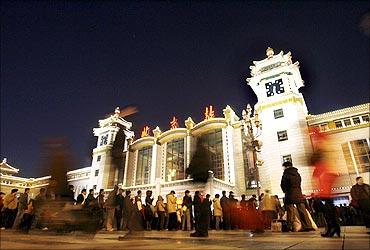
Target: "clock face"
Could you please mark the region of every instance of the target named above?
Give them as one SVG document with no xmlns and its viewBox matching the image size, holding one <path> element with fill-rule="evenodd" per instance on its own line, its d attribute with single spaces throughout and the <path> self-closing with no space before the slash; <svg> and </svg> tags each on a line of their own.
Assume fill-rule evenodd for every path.
<svg viewBox="0 0 370 250">
<path fill-rule="evenodd" d="M 269 82 L 265 84 L 267 97 L 274 96 L 275 94 L 279 94 L 284 93 L 284 88 L 282 79 L 278 79 L 274 81 L 276 82 Z"/>
</svg>

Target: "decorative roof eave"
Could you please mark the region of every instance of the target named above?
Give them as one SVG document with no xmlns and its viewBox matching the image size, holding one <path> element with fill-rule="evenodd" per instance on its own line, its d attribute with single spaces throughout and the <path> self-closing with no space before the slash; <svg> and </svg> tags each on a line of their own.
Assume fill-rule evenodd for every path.
<svg viewBox="0 0 370 250">
<path fill-rule="evenodd" d="M 135 150 L 148 146 L 151 146 L 155 144 L 155 138 L 151 136 L 146 136 L 148 137 L 143 137 L 138 139 L 131 144 L 130 146 L 130 150 L 136 151 Z"/>
<path fill-rule="evenodd" d="M 191 131 L 191 134 L 196 136 L 197 135 L 201 134 L 206 131 L 219 128 L 225 128 L 227 125 L 228 124 L 226 119 L 224 118 L 210 118 L 210 119 L 202 121 L 194 126 Z"/>
<path fill-rule="evenodd" d="M 7 163 L 7 158 L 4 158 L 0 164 L 0 170 L 2 170 L 6 172 L 18 173 L 19 171 L 20 170 L 11 166 Z"/>
<path fill-rule="evenodd" d="M 120 117 L 116 115 L 111 115 L 111 116 L 105 119 L 99 120 L 99 127 L 104 127 L 111 124 L 116 123 L 117 123 L 123 126 L 127 129 L 130 129 L 132 127 L 132 123 L 127 121 Z"/>
<path fill-rule="evenodd" d="M 14 176 L 9 175 L 5 175 L 1 173 L 0 174 L 1 179 L 9 179 L 17 181 L 27 182 L 27 183 L 40 181 L 43 180 L 47 180 L 51 178 L 51 176 L 47 176 L 36 178 L 30 178 Z"/>
<path fill-rule="evenodd" d="M 187 129 L 185 128 L 177 128 L 175 129 L 171 129 L 166 131 L 162 133 L 158 136 L 157 141 L 161 144 L 162 144 L 171 140 L 186 137 L 187 135 Z"/>
<path fill-rule="evenodd" d="M 95 136 L 99 136 L 101 132 L 103 132 L 107 130 L 103 127 L 98 127 L 100 128 L 93 128 L 93 133 Z M 110 129 L 111 129 L 117 132 L 119 129 L 119 127 L 112 125 Z"/>
<path fill-rule="evenodd" d="M 90 167 L 80 168 L 81 169 L 72 170 L 67 172 L 67 175 L 72 174 L 86 173 L 90 173 L 91 171 L 91 165 Z"/>
<path fill-rule="evenodd" d="M 309 125 L 313 125 L 319 123 L 332 120 L 337 119 L 343 118 L 347 116 L 353 116 L 357 114 L 358 115 L 364 113 L 370 113 L 370 103 L 364 103 L 366 104 L 362 104 L 354 106 L 336 110 L 327 112 L 325 113 L 314 115 L 308 115 L 307 117 L 307 121 Z"/>
</svg>

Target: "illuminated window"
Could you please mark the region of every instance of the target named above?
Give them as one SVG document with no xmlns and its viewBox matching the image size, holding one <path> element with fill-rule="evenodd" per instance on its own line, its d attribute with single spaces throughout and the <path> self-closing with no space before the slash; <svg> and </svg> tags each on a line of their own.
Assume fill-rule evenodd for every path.
<svg viewBox="0 0 370 250">
<path fill-rule="evenodd" d="M 167 179 L 167 175 L 171 174 L 171 180 L 180 180 L 185 178 L 184 167 L 184 139 L 180 139 L 178 140 L 174 140 L 168 143 L 167 144 L 166 166 L 167 171 L 166 175 L 166 179 Z"/>
<path fill-rule="evenodd" d="M 148 184 L 149 183 L 150 169 L 152 157 L 152 147 L 144 147 L 138 151 L 138 158 L 136 172 L 136 185 Z"/>
<path fill-rule="evenodd" d="M 346 162 L 349 173 L 360 173 L 369 172 L 370 170 L 370 148 L 368 142 L 369 141 L 365 139 L 361 139 L 361 140 L 350 141 L 349 143 L 344 143 L 341 145 Z"/>
<path fill-rule="evenodd" d="M 282 163 L 287 162 L 287 161 L 292 162 L 292 158 L 290 154 L 288 155 L 283 155 L 282 158 Z"/>
<path fill-rule="evenodd" d="M 321 124 L 320 127 L 320 131 L 327 131 L 329 128 L 327 123 L 323 124 Z"/>
<path fill-rule="evenodd" d="M 277 109 L 279 110 L 274 110 L 274 118 L 277 119 L 283 117 L 284 117 L 283 109 Z"/>
<path fill-rule="evenodd" d="M 222 135 L 222 131 L 220 128 L 209 133 L 202 135 L 201 137 L 203 141 L 204 145 L 209 152 L 210 159 L 213 166 L 212 172 L 213 171 L 214 172 L 214 176 L 219 179 L 224 180 L 225 176 L 224 175 L 224 171 L 223 150 Z"/>
<path fill-rule="evenodd" d="M 350 119 L 345 119 L 344 122 L 345 127 L 346 126 L 350 126 L 351 124 L 351 123 Z"/>
<path fill-rule="evenodd" d="M 353 117 L 352 120 L 355 125 L 360 124 L 360 122 L 361 122 L 359 117 Z"/>
<path fill-rule="evenodd" d="M 369 122 L 370 118 L 369 120 L 369 115 L 365 115 L 361 116 L 363 121 L 365 122 Z"/>
<path fill-rule="evenodd" d="M 340 121 L 334 121 L 336 128 L 340 128 L 343 127 L 342 121 L 338 120 Z"/>
<path fill-rule="evenodd" d="M 287 131 L 285 130 L 283 131 L 281 131 L 277 132 L 278 141 L 283 141 L 288 140 L 288 138 Z"/>
</svg>

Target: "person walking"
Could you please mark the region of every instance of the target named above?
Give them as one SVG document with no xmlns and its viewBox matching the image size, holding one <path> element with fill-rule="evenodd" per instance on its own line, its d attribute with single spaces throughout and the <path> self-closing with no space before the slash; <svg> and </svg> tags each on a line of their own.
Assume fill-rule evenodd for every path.
<svg viewBox="0 0 370 250">
<path fill-rule="evenodd" d="M 163 197 L 159 195 L 156 204 L 156 208 L 158 216 L 158 223 L 157 230 L 162 230 L 164 229 L 165 215 L 166 211 L 166 207 L 164 203 Z"/>
<path fill-rule="evenodd" d="M 96 210 L 97 217 L 99 222 L 98 223 L 100 229 L 104 227 L 104 220 L 105 222 L 104 215 L 105 206 L 104 193 L 104 189 L 100 189 L 99 192 L 98 196 L 96 198 L 97 208 L 97 212 Z"/>
<path fill-rule="evenodd" d="M 199 191 L 195 191 L 193 203 L 194 211 L 194 228 L 197 229 L 199 224 L 200 209 L 201 201 L 200 193 Z"/>
<path fill-rule="evenodd" d="M 352 186 L 351 191 L 350 189 L 351 199 L 352 197 L 351 205 L 358 209 L 362 212 L 364 222 L 366 227 L 370 229 L 370 187 L 369 185 L 364 183 L 363 178 L 359 175 L 356 179 L 356 184 Z"/>
<path fill-rule="evenodd" d="M 132 213 L 133 208 L 133 204 L 131 200 L 131 192 L 130 190 L 126 190 L 124 200 L 123 198 L 122 216 L 122 220 L 121 229 L 125 231 L 126 230 L 128 230 L 128 222 L 130 217 L 130 213 Z"/>
<path fill-rule="evenodd" d="M 228 200 L 230 213 L 230 228 L 234 230 L 234 229 L 238 229 L 238 211 L 237 204 L 238 206 L 238 201 L 234 196 L 234 192 L 232 191 L 230 191 Z"/>
<path fill-rule="evenodd" d="M 182 226 L 182 230 L 187 231 L 185 230 L 190 231 L 191 229 L 191 223 L 192 205 L 192 198 L 189 190 L 187 190 L 185 191 L 185 195 L 183 198 L 182 208 L 183 214 Z"/>
<path fill-rule="evenodd" d="M 114 231 L 113 225 L 114 221 L 114 217 L 115 211 L 117 205 L 116 200 L 116 195 L 118 190 L 118 186 L 116 184 L 113 189 L 109 194 L 106 201 L 105 202 L 105 207 L 107 211 L 106 228 L 107 231 Z"/>
<path fill-rule="evenodd" d="M 19 229 L 19 226 L 23 217 L 25 210 L 27 210 L 28 206 L 28 195 L 30 191 L 30 188 L 25 188 L 25 192 L 20 195 L 18 205 L 18 211 L 12 228 L 15 229 Z"/>
<path fill-rule="evenodd" d="M 168 230 L 171 231 L 175 231 L 177 227 L 177 213 L 176 215 L 177 209 L 177 204 L 176 202 L 177 200 L 175 196 L 175 191 L 172 190 L 166 197 L 167 201 L 167 210 L 169 218 L 168 225 Z"/>
<path fill-rule="evenodd" d="M 297 207 L 298 213 L 297 215 L 301 222 L 302 226 L 301 231 L 315 231 L 312 227 L 304 204 L 304 200 L 301 189 L 301 177 L 299 173 L 297 168 L 294 168 L 292 162 L 287 161 L 282 164 L 284 168 L 284 172 L 281 181 L 281 190 L 285 193 L 285 197 L 284 202 L 286 207 L 287 213 L 287 218 L 288 230 L 294 231 L 293 227 L 295 216 L 295 206 Z"/>
<path fill-rule="evenodd" d="M 221 195 L 217 194 L 216 194 L 214 199 L 213 200 L 213 210 L 215 221 L 215 228 L 216 230 L 220 230 L 220 224 L 222 217 L 222 209 L 219 197 Z"/>
<path fill-rule="evenodd" d="M 222 208 L 223 216 L 223 229 L 225 230 L 229 230 L 230 228 L 231 212 L 230 208 L 230 204 L 229 200 L 226 195 L 226 191 L 222 191 L 222 198 L 220 199 L 220 203 Z"/>
</svg>

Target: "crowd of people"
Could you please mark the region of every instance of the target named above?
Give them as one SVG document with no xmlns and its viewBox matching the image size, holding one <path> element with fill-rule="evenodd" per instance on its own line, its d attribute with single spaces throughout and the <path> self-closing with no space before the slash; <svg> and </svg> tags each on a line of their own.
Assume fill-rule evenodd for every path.
<svg viewBox="0 0 370 250">
<path fill-rule="evenodd" d="M 196 230 L 190 235 L 196 237 L 208 237 L 208 230 L 230 230 L 241 229 L 261 233 L 270 228 L 275 221 L 286 221 L 286 227 L 284 231 L 306 231 L 317 230 L 317 226 L 326 226 L 328 231 L 322 235 L 326 237 L 332 237 L 335 233 L 340 235 L 340 225 L 357 225 L 362 223 L 369 227 L 369 185 L 364 184 L 361 177 L 356 178 L 356 183 L 351 190 L 352 201 L 350 205 L 335 206 L 330 199 L 323 199 L 314 195 L 305 198 L 301 193 L 299 172 L 289 163 L 285 164 L 285 169 L 281 184 L 282 189 L 285 194 L 282 205 L 278 196 L 271 194 L 267 189 L 259 197 L 253 195 L 247 199 L 246 195 L 241 195 L 240 201 L 235 198 L 233 191 L 225 191 L 212 197 L 199 191 L 191 192 L 187 189 L 183 197 L 177 197 L 175 191 L 171 191 L 165 198 L 160 195 L 154 199 L 152 190 L 147 190 L 144 197 L 141 189 L 134 194 L 129 190 L 119 189 L 117 185 L 110 192 L 105 192 L 102 188 L 96 196 L 94 188 L 88 191 L 84 188 L 75 200 L 74 187 L 69 185 L 69 193 L 65 196 L 66 204 L 58 210 L 73 210 L 84 211 L 97 226 L 97 230 L 104 229 L 108 231 L 121 230 L 135 231 L 148 230 L 167 230 L 171 231 L 180 230 L 189 231 Z M 1 229 L 29 230 L 36 228 L 48 231 L 54 224 L 50 223 L 52 213 L 49 205 L 56 197 L 47 189 L 41 188 L 39 194 L 32 200 L 29 196 L 29 187 L 18 198 L 18 190 L 14 189 L 8 194 L 1 193 L 0 203 L 1 215 Z"/>
</svg>

